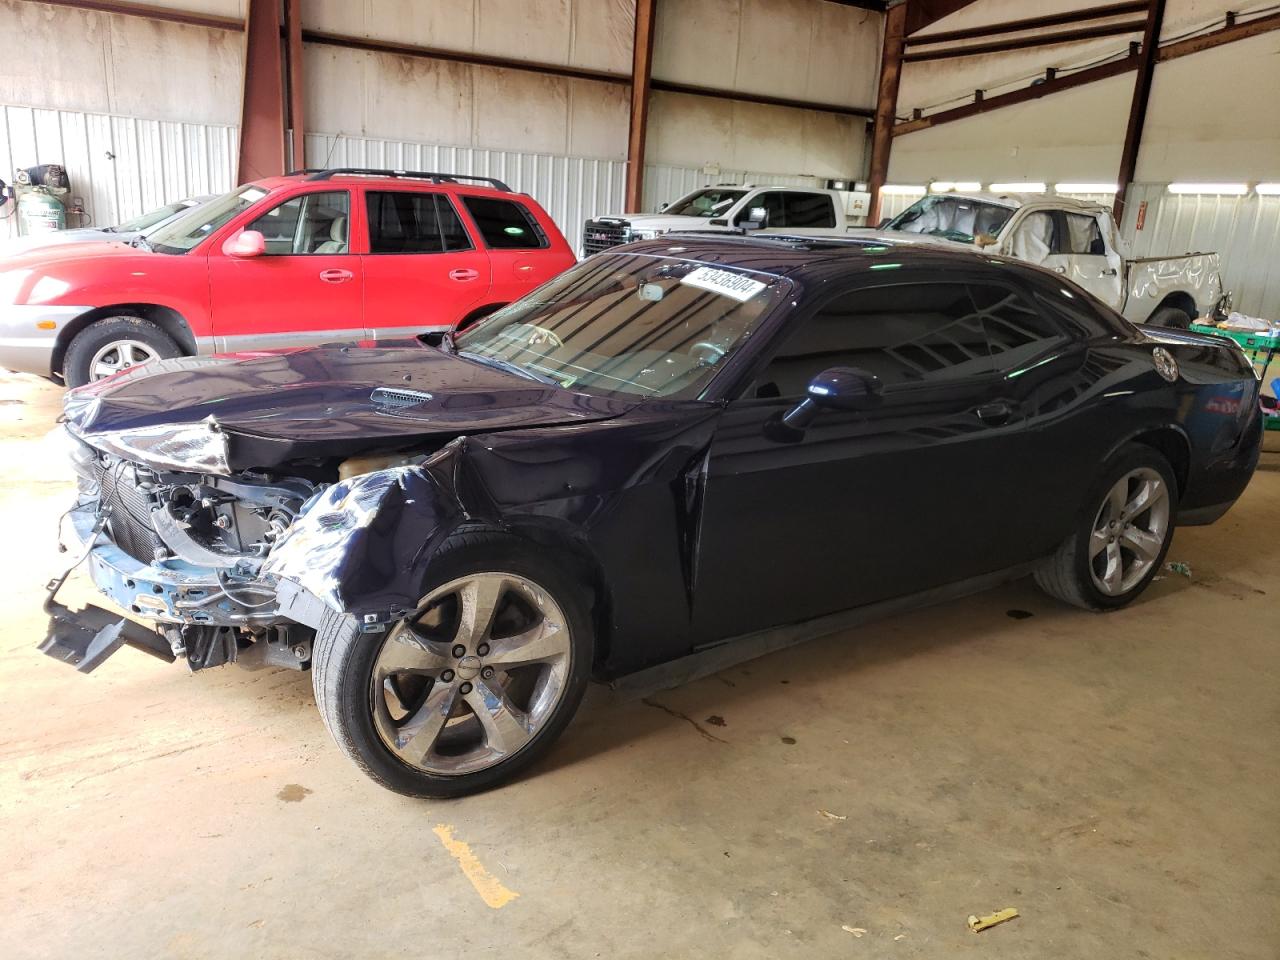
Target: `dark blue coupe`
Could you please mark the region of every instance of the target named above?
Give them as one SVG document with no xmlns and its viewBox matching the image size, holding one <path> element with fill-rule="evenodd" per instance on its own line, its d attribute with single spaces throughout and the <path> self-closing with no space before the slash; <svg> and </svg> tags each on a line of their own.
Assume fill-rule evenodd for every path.
<svg viewBox="0 0 1280 960">
<path fill-rule="evenodd" d="M 1029 573 L 1054 597 L 1098 611 L 1131 603 L 1159 570 L 1177 524 L 1212 523 L 1242 494 L 1260 455 L 1259 382 L 1240 350 L 1224 339 L 1133 326 L 1062 277 L 1011 260 L 876 239 L 842 241 L 687 234 L 630 245 L 593 257 L 454 338 L 156 362 L 68 393 L 65 419 L 81 493 L 63 528 L 77 535 L 93 581 L 130 619 L 94 607 L 72 612 L 50 595 L 47 653 L 90 671 L 124 643 L 199 669 L 231 662 L 313 669 L 316 701 L 338 745 L 374 780 L 409 795 L 456 796 L 496 784 L 537 759 L 570 720 L 590 677 L 615 678 L 735 642 L 752 651 L 779 628 L 823 629 Z"/>
</svg>

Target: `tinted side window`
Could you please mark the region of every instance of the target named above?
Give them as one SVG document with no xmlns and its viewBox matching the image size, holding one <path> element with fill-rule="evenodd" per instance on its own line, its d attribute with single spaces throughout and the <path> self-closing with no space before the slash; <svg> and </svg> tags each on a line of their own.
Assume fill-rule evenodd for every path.
<svg viewBox="0 0 1280 960">
<path fill-rule="evenodd" d="M 266 255 L 346 254 L 348 250 L 349 196 L 345 190 L 304 194 L 284 202 L 259 216 L 244 228 L 264 234 Z"/>
<path fill-rule="evenodd" d="M 824 194 L 790 193 L 784 195 L 786 199 L 786 219 L 782 226 L 797 228 L 832 228 L 836 226 L 833 199 Z"/>
<path fill-rule="evenodd" d="M 438 194 L 422 192 L 393 192 L 371 191 L 366 196 L 371 254 L 435 253 L 469 248 L 471 244 L 461 223 L 448 198 Z"/>
<path fill-rule="evenodd" d="M 752 208 L 763 207 L 767 212 L 767 227 L 777 227 L 786 225 L 786 212 L 784 204 L 784 194 L 780 192 L 765 192 L 752 197 L 738 214 L 735 220 L 735 225 L 740 225 L 748 219 Z"/>
<path fill-rule="evenodd" d="M 745 395 L 749 397 L 799 397 L 812 377 L 828 367 L 855 366 L 879 377 L 886 388 L 951 381 L 992 372 L 993 368 L 983 321 L 984 310 L 965 283 L 925 283 L 868 288 L 849 292 L 826 304 L 790 333 Z"/>
<path fill-rule="evenodd" d="M 1127 323 L 1112 310 L 1096 301 L 1087 299 L 1078 291 L 1073 291 L 1065 287 L 1042 284 L 1035 290 L 1034 298 L 1039 306 L 1073 338 L 1089 338 L 1101 336 L 1110 336 L 1126 332 Z"/>
<path fill-rule="evenodd" d="M 526 208 L 515 202 L 494 198 L 464 197 L 463 201 L 476 223 L 487 246 L 497 249 L 544 248 L 550 244 L 544 232 Z"/>
<path fill-rule="evenodd" d="M 996 285 L 970 284 L 970 290 L 974 304 L 983 320 L 995 369 L 1002 371 L 1013 371 L 1070 339 L 1061 325 L 1045 316 L 1028 302 L 1021 294 L 1007 287 Z"/>
</svg>

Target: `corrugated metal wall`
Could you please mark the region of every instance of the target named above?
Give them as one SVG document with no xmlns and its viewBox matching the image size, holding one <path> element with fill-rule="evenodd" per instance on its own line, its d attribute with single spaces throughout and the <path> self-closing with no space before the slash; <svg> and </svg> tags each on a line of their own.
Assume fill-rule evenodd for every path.
<svg viewBox="0 0 1280 960">
<path fill-rule="evenodd" d="M 68 168 L 74 195 L 82 197 L 95 225 L 116 223 L 176 198 L 227 191 L 234 185 L 239 130 L 233 126 L 158 121 L 112 115 L 0 105 L 0 177 L 11 179 L 15 168 L 57 162 Z M 1221 253 L 1226 287 L 1234 292 L 1237 310 L 1280 319 L 1280 197 L 1169 194 L 1164 184 L 1138 184 L 1128 204 L 1123 233 L 1135 256 L 1175 255 L 1196 250 Z M 494 176 L 535 197 L 548 211 L 576 250 L 583 220 L 594 215 L 624 212 L 625 162 L 449 146 L 312 133 L 305 138 L 308 166 L 359 166 L 438 170 Z M 708 182 L 817 185 L 815 177 L 726 169 L 709 176 L 699 168 L 654 164 L 646 166 L 644 209 L 650 211 Z M 892 217 L 918 198 L 886 194 L 882 214 Z M 1136 230 L 1137 210 L 1147 202 L 1144 230 Z M 15 230 L 13 218 L 0 220 L 0 237 Z"/>
<path fill-rule="evenodd" d="M 576 251 L 580 242 L 583 221 L 591 216 L 623 210 L 625 187 L 625 162 L 536 154 L 313 133 L 306 134 L 305 150 L 308 167 L 361 167 L 449 172 L 499 178 L 516 191 L 528 193 L 544 207 Z"/>
<path fill-rule="evenodd" d="M 1226 289 L 1232 291 L 1235 308 L 1249 314 L 1280 320 L 1280 197 L 1259 196 L 1252 192 L 1243 196 L 1195 195 L 1174 195 L 1162 184 L 1136 184 L 1128 198 L 1122 233 L 1130 244 L 1134 257 L 1168 255 L 1199 251 L 1220 253 Z M 1147 204 L 1143 231 L 1136 230 L 1137 214 L 1143 201 Z"/>
<path fill-rule="evenodd" d="M 0 105 L 0 177 L 11 182 L 14 169 L 55 162 L 66 167 L 74 196 L 82 197 L 93 225 L 109 225 L 128 219 L 170 201 L 196 195 L 222 193 L 233 187 L 239 138 L 237 127 L 139 119 L 132 117 Z M 16 234 L 16 222 L 10 217 L 0 222 L 0 235 Z"/>
</svg>

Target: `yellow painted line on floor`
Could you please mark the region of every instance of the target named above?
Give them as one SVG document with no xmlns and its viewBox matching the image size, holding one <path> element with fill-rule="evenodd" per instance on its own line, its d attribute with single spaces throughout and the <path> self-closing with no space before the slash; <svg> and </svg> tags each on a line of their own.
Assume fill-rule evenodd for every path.
<svg viewBox="0 0 1280 960">
<path fill-rule="evenodd" d="M 488 871 L 472 852 L 468 844 L 454 837 L 452 825 L 438 824 L 433 831 L 439 838 L 445 848 L 459 864 L 464 874 L 484 901 L 490 908 L 499 909 L 518 897 L 518 893 L 510 890 Z"/>
</svg>

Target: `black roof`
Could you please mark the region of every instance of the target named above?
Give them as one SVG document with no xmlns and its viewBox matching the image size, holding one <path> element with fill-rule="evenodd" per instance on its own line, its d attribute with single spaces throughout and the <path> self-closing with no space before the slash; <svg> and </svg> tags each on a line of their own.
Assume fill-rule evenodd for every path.
<svg viewBox="0 0 1280 960">
<path fill-rule="evenodd" d="M 900 239 L 877 232 L 838 237 L 771 235 L 747 235 L 708 231 L 670 232 L 652 240 L 635 242 L 606 252 L 676 256 L 709 263 L 719 263 L 781 276 L 818 278 L 823 274 L 846 273 L 896 262 L 904 268 L 954 269 L 974 266 L 983 262 L 1028 271 L 1036 269 L 1018 260 L 926 241 Z"/>
</svg>

